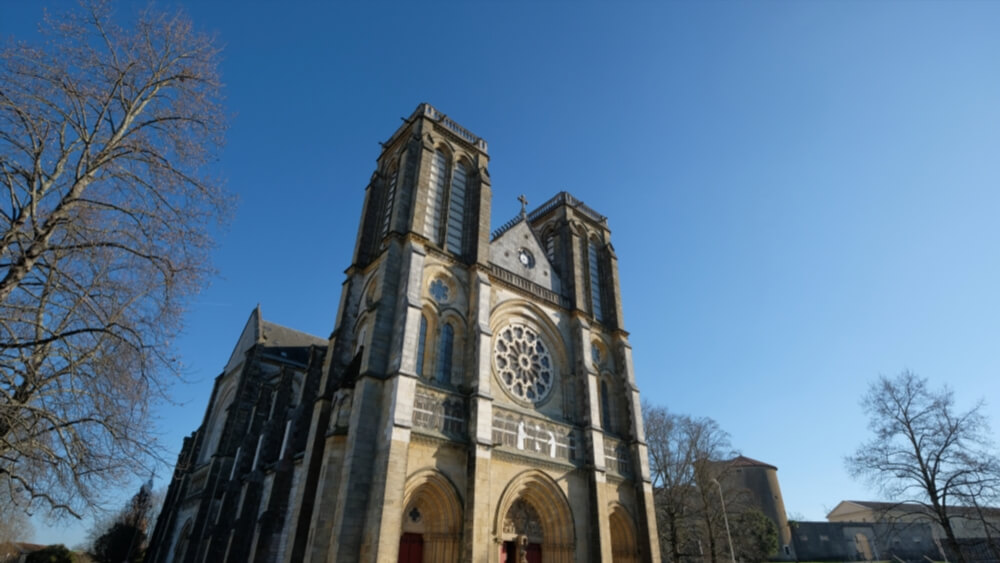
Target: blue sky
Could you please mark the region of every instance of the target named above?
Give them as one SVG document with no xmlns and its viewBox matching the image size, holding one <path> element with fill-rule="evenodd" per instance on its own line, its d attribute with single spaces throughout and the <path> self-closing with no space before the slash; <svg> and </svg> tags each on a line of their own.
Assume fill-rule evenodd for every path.
<svg viewBox="0 0 1000 563">
<path fill-rule="evenodd" d="M 871 379 L 909 369 L 954 389 L 962 406 L 984 397 L 993 425 L 1000 424 L 1000 221 L 1000 33 L 1000 4 L 984 2 L 471 2 L 405 3 L 160 2 L 160 6 L 184 5 L 200 29 L 214 33 L 225 47 L 222 68 L 232 123 L 218 169 L 241 200 L 214 256 L 219 275 L 193 303 L 178 349 L 193 383 L 175 387 L 177 405 L 162 410 L 165 445 L 173 452 L 200 421 L 212 386 L 253 307 L 259 302 L 266 319 L 324 337 L 332 331 L 343 273 L 350 261 L 363 194 L 380 146 L 418 103 L 427 101 L 490 143 L 494 228 L 515 215 L 521 192 L 535 205 L 566 189 L 608 218 L 619 261 L 626 327 L 631 333 L 637 379 L 644 398 L 678 412 L 715 418 L 743 454 L 776 465 L 788 512 L 818 521 L 841 500 L 880 498 L 845 473 L 843 459 L 868 437 L 858 399 Z M 14 3 L 0 3 L 0 32 L 29 38 L 44 5 L 58 9 L 68 2 Z M 40 529 L 35 541 L 80 543 L 83 525 L 65 529 Z M 122 16 L 146 2 L 121 4 Z"/>
</svg>

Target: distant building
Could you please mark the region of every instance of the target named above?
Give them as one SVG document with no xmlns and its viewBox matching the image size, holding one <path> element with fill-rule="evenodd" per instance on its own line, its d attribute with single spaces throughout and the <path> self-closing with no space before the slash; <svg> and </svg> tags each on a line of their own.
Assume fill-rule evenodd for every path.
<svg viewBox="0 0 1000 563">
<path fill-rule="evenodd" d="M 933 543 L 939 556 L 947 555 L 944 529 L 926 507 L 919 504 L 864 501 L 841 501 L 826 517 L 831 522 L 873 522 L 883 524 L 894 530 L 903 530 L 920 526 L 927 529 L 927 539 Z M 1000 508 L 953 506 L 948 509 L 949 520 L 956 537 L 967 555 L 978 561 L 1000 559 Z M 914 534 L 913 543 L 923 541 Z"/>
<path fill-rule="evenodd" d="M 792 539 L 783 499 L 777 477 L 777 467 L 742 455 L 722 463 L 725 468 L 723 479 L 729 487 L 745 490 L 750 493 L 749 505 L 757 508 L 775 524 L 778 532 L 779 552 L 776 558 L 782 560 L 794 559 Z"/>
<path fill-rule="evenodd" d="M 335 328 L 329 341 L 265 322 L 255 310 L 217 383 L 200 427 L 185 443 L 145 560 L 159 562 L 524 562 L 659 562 L 647 453 L 628 337 L 624 329 L 617 261 L 606 218 L 564 191 L 529 212 L 522 197 L 522 213 L 490 233 L 491 189 L 486 142 L 425 103 L 384 144 L 367 189 L 353 259 L 347 270 Z"/>
<path fill-rule="evenodd" d="M 802 561 L 876 561 L 880 560 L 903 561 L 939 561 L 943 559 L 941 549 L 933 540 L 930 524 L 925 523 L 910 523 L 906 525 L 894 525 L 883 522 L 856 522 L 845 521 L 841 522 L 791 522 L 792 539 L 797 557 Z"/>
</svg>

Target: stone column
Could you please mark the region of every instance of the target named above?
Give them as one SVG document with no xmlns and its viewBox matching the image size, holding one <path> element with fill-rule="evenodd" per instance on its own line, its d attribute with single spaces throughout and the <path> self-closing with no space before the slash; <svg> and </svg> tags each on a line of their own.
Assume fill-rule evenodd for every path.
<svg viewBox="0 0 1000 563">
<path fill-rule="evenodd" d="M 580 545 L 580 553 L 590 552 L 598 557 L 592 559 L 603 561 L 612 561 L 610 525 L 608 507 L 606 475 L 606 463 L 604 453 L 604 439 L 603 430 L 600 426 L 600 408 L 598 375 L 591 363 L 585 360 L 589 355 L 591 341 L 590 328 L 585 319 L 578 317 L 575 322 L 574 337 L 576 341 L 574 346 L 581 361 L 577 362 L 585 383 L 584 391 L 586 410 L 585 442 L 589 447 L 588 453 L 592 466 L 589 481 L 591 492 L 590 530 L 594 532 L 591 537 L 577 537 L 578 544 L 589 541 L 589 545 Z"/>
<path fill-rule="evenodd" d="M 490 483 L 490 469 L 493 445 L 492 437 L 491 353 L 492 333 L 490 327 L 490 297 L 492 289 L 487 273 L 480 271 L 474 271 L 474 288 L 470 310 L 474 312 L 473 343 L 475 348 L 473 365 L 476 375 L 470 399 L 470 422 L 469 427 L 470 439 L 468 483 L 465 506 L 464 539 L 462 549 L 462 561 L 485 563 L 489 560 L 489 550 L 484 550 L 482 546 L 493 545 L 490 529 L 492 514 Z"/>
</svg>

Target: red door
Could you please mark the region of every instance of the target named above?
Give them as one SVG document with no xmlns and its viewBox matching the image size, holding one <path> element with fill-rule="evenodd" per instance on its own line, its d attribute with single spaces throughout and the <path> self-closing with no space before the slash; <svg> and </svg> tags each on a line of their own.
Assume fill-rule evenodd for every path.
<svg viewBox="0 0 1000 563">
<path fill-rule="evenodd" d="M 515 542 L 508 541 L 503 543 L 501 550 L 500 563 L 518 563 L 517 556 L 518 551 Z M 527 544 L 526 555 L 528 563 L 542 563 L 542 552 L 541 545 L 536 543 Z"/>
<path fill-rule="evenodd" d="M 541 545 L 536 543 L 532 543 L 527 545 L 526 551 L 526 555 L 528 563 L 542 563 L 542 552 Z"/>
<path fill-rule="evenodd" d="M 398 563 L 422 563 L 423 543 L 422 535 L 411 533 L 404 533 L 400 540 Z"/>
</svg>

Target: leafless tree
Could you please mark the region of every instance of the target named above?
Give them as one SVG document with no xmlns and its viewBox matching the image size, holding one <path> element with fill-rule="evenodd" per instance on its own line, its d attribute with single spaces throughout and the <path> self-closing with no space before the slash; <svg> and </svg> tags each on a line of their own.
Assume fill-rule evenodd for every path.
<svg viewBox="0 0 1000 563">
<path fill-rule="evenodd" d="M 692 558 L 716 561 L 719 554 L 728 554 L 720 496 L 721 488 L 727 503 L 736 502 L 737 494 L 727 486 L 722 478 L 727 466 L 722 461 L 733 455 L 728 436 L 714 420 L 673 413 L 662 407 L 643 403 L 643 414 L 650 460 L 650 471 L 654 489 L 654 496 L 662 559 L 676 563 Z"/>
<path fill-rule="evenodd" d="M 5 561 L 7 557 L 14 555 L 13 547 L 15 542 L 26 542 L 33 539 L 34 529 L 27 513 L 23 507 L 17 505 L 0 495 L 0 561 Z"/>
<path fill-rule="evenodd" d="M 107 0 L 84 1 L 79 10 L 46 21 L 41 28 L 48 41 L 39 46 L 10 41 L 0 54 L 0 477 L 11 497 L 65 515 L 79 516 L 82 509 L 100 503 L 104 487 L 141 471 L 155 445 L 150 413 L 178 368 L 169 343 L 178 330 L 185 303 L 204 283 L 211 229 L 226 218 L 230 198 L 205 171 L 221 143 L 225 127 L 217 69 L 218 51 L 209 37 L 194 31 L 184 15 L 146 12 L 125 26 L 116 23 Z"/>
<path fill-rule="evenodd" d="M 925 518 L 941 526 L 944 531 L 948 545 L 960 561 L 966 561 L 956 534 L 955 519 L 982 513 L 975 510 L 983 500 L 995 498 L 1000 486 L 1000 467 L 991 442 L 988 422 L 982 412 L 982 401 L 963 413 L 955 408 L 953 392 L 947 388 L 931 390 L 927 380 L 906 370 L 894 377 L 881 377 L 871 385 L 862 402 L 873 436 L 846 459 L 847 468 L 853 476 L 865 479 L 876 486 L 903 510 L 913 506 L 912 519 Z"/>
</svg>

